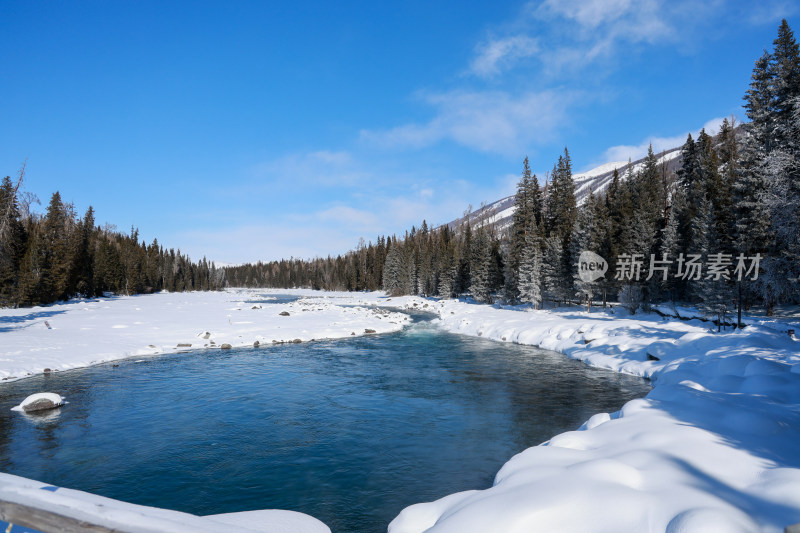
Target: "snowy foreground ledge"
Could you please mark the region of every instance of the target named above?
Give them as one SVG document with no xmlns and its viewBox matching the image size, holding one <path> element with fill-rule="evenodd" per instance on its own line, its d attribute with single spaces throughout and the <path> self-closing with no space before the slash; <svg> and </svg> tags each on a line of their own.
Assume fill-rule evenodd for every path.
<svg viewBox="0 0 800 533">
<path fill-rule="evenodd" d="M 87 524 L 97 527 L 91 531 L 116 531 L 127 533 L 149 532 L 178 533 L 218 533 L 222 531 L 233 533 L 330 533 L 330 529 L 319 520 L 304 514 L 290 511 L 268 510 L 224 514 L 202 517 L 180 512 L 135 505 L 79 491 L 57 487 L 0 472 L 0 509 L 4 511 L 0 520 L 15 518 L 8 513 L 26 514 L 19 509 L 32 508 L 49 512 L 61 530 L 84 530 Z M 77 529 L 67 527 L 73 524 L 85 524 Z"/>
<path fill-rule="evenodd" d="M 400 330 L 408 317 L 398 313 L 380 313 L 373 309 L 340 306 L 336 304 L 353 302 L 331 297 L 316 298 L 313 304 L 301 300 L 290 303 L 256 303 L 265 290 L 230 290 L 219 292 L 164 293 L 128 297 L 124 296 L 72 301 L 43 307 L 16 309 L 0 309 L 0 380 L 13 380 L 48 371 L 62 371 L 134 356 L 144 356 L 198 349 L 221 349 L 225 344 L 235 347 L 253 346 L 257 342 L 262 345 L 277 342 L 303 342 L 363 335 L 369 330 L 378 334 Z M 313 291 L 294 291 L 312 294 L 321 294 Z"/>
<path fill-rule="evenodd" d="M 800 330 L 796 324 L 754 323 L 742 332 L 718 334 L 701 321 L 666 320 L 656 315 L 628 316 L 618 309 L 616 316 L 596 310 L 590 314 L 578 310 L 534 311 L 446 301 L 431 303 L 430 308 L 439 314 L 439 326 L 453 332 L 556 350 L 594 366 L 651 378 L 655 387 L 646 398 L 629 402 L 618 413 L 595 415 L 578 430 L 555 436 L 550 441 L 523 451 L 507 462 L 497 474 L 492 488 L 452 494 L 437 501 L 409 506 L 390 524 L 389 533 L 437 533 L 567 531 L 606 532 L 634 531 L 703 532 L 782 532 L 786 526 L 800 522 L 800 343 L 785 334 L 789 327 Z M 394 301 L 418 309 L 424 300 L 411 298 Z"/>
</svg>

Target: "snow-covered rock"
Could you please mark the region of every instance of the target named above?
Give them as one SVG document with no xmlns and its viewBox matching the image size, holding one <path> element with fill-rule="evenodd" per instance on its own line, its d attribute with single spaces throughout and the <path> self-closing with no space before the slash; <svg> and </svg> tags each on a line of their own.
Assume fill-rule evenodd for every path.
<svg viewBox="0 0 800 533">
<path fill-rule="evenodd" d="M 53 393 L 39 393 L 28 396 L 19 406 L 11 409 L 13 410 L 22 411 L 26 413 L 50 410 L 61 406 L 64 404 L 64 400 L 59 394 Z"/>
</svg>

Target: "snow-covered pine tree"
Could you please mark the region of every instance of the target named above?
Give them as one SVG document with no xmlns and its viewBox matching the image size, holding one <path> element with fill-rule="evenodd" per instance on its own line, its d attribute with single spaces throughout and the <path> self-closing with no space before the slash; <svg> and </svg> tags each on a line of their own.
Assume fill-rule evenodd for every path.
<svg viewBox="0 0 800 533">
<path fill-rule="evenodd" d="M 556 303 L 561 299 L 560 286 L 561 268 L 560 263 L 563 255 L 562 246 L 562 239 L 556 236 L 551 236 L 544 239 L 543 248 L 542 278 L 543 282 L 543 294 Z"/>
<path fill-rule="evenodd" d="M 723 323 L 729 322 L 734 305 L 734 291 L 732 282 L 727 278 L 731 275 L 717 273 L 725 270 L 725 262 L 729 272 L 733 272 L 733 254 L 726 254 L 722 248 L 723 242 L 719 234 L 715 220 L 713 203 L 705 197 L 701 203 L 699 214 L 695 219 L 696 241 L 696 253 L 702 254 L 704 264 L 706 269 L 700 280 L 690 282 L 699 301 L 700 308 L 708 318 L 716 321 L 720 330 Z"/>
<path fill-rule="evenodd" d="M 677 258 L 679 251 L 678 215 L 684 204 L 683 192 L 681 188 L 676 186 L 671 198 L 671 206 L 668 212 L 666 224 L 661 233 L 659 253 L 662 255 L 658 258 L 673 261 Z M 680 280 L 675 278 L 674 273 L 671 268 L 667 274 L 667 278 L 665 281 L 663 274 L 657 279 L 661 289 L 661 295 L 666 298 L 675 303 L 679 296 L 681 287 Z"/>
<path fill-rule="evenodd" d="M 529 222 L 534 215 L 532 200 L 532 191 L 533 179 L 528 160 L 526 156 L 523 162 L 523 169 L 521 177 L 517 185 L 517 190 L 515 196 L 515 210 L 512 216 L 512 222 L 509 232 L 509 244 L 507 249 L 504 273 L 504 290 L 505 298 L 510 302 L 516 301 L 519 295 L 518 283 L 519 277 L 519 268 L 525 246 L 526 234 Z"/>
<path fill-rule="evenodd" d="M 527 233 L 522 262 L 520 266 L 519 281 L 520 301 L 533 304 L 537 308 L 541 308 L 542 296 L 542 269 L 543 261 L 542 240 L 539 229 L 536 223 L 535 219 L 531 219 L 531 224 Z"/>
<path fill-rule="evenodd" d="M 387 254 L 384 265 L 383 274 L 383 290 L 390 295 L 398 295 L 402 292 L 400 277 L 401 264 L 402 260 L 400 248 L 397 244 L 393 244 Z"/>
<path fill-rule="evenodd" d="M 586 201 L 578 211 L 577 219 L 570 241 L 571 255 L 575 263 L 572 267 L 573 283 L 573 290 L 579 298 L 587 303 L 587 310 L 590 310 L 593 296 L 597 293 L 598 285 L 596 281 L 587 282 L 580 278 L 577 262 L 582 252 L 587 251 L 598 253 L 601 244 L 596 240 L 598 235 L 597 227 L 599 223 L 596 217 L 596 200 L 591 190 Z"/>
</svg>

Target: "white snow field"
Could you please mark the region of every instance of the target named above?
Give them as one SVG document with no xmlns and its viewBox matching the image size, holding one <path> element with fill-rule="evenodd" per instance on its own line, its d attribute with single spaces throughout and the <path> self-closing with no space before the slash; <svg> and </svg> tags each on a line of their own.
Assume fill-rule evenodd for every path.
<svg viewBox="0 0 800 533">
<path fill-rule="evenodd" d="M 492 488 L 464 492 L 405 508 L 389 526 L 390 533 L 551 532 L 778 532 L 800 521 L 800 342 L 787 335 L 788 328 L 800 331 L 800 323 L 750 317 L 745 331 L 717 333 L 713 325 L 697 320 L 666 319 L 654 314 L 629 315 L 623 309 L 586 311 L 573 308 L 541 311 L 411 297 L 387 298 L 380 293 L 324 293 L 308 291 L 271 291 L 305 296 L 296 303 L 271 305 L 246 303 L 262 291 L 234 291 L 218 293 L 164 294 L 74 302 L 35 309 L 0 310 L 1 376 L 18 378 L 47 369 L 67 369 L 116 358 L 190 349 L 226 343 L 241 346 L 280 340 L 345 337 L 371 330 L 386 332 L 401 329 L 406 317 L 370 306 L 415 309 L 438 313 L 438 325 L 451 332 L 549 348 L 594 366 L 651 378 L 655 387 L 646 398 L 628 402 L 618 413 L 597 413 L 579 429 L 556 436 L 509 459 L 496 476 Z M 136 506 L 138 514 L 127 515 L 136 525 L 172 512 Z M 98 497 L 69 491 L 78 511 Z M 239 513 L 216 520 L 248 527 L 248 516 Z M 292 517 L 274 515 L 276 529 Z M 0 487 L 4 491 L 10 476 L 0 474 Z"/>
<path fill-rule="evenodd" d="M 135 296 L 117 296 L 87 300 L 78 300 L 41 307 L 14 309 L 0 309 L 0 380 L 13 380 L 46 371 L 61 371 L 133 356 L 144 356 L 198 349 L 220 349 L 224 344 L 239 347 L 276 342 L 306 341 L 364 335 L 367 329 L 380 333 L 400 330 L 408 319 L 404 314 L 379 312 L 373 309 L 338 306 L 331 302 L 340 300 L 321 298 L 311 305 L 301 300 L 290 303 L 252 303 L 265 291 L 249 290 L 230 290 L 218 292 L 163 293 Z"/>
</svg>

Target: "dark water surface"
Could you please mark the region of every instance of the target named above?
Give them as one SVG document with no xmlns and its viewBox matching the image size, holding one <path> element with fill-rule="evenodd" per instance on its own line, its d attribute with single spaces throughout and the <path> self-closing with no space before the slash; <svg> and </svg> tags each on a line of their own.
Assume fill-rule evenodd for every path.
<svg viewBox="0 0 800 533">
<path fill-rule="evenodd" d="M 645 395 L 650 388 L 645 380 L 590 368 L 545 350 L 444 333 L 417 315 L 415 324 L 401 333 L 305 344 L 156 356 L 32 378 L 0 386 L 0 471 L 135 503 L 205 515 L 268 508 L 290 509 L 310 514 L 327 523 L 334 532 L 382 531 L 406 505 L 433 500 L 454 492 L 489 487 L 497 470 L 514 454 L 566 430 L 575 429 L 595 413 L 617 410 L 628 400 Z M 58 392 L 71 403 L 42 419 L 9 411 L 30 393 Z"/>
</svg>

